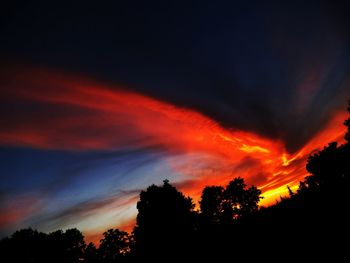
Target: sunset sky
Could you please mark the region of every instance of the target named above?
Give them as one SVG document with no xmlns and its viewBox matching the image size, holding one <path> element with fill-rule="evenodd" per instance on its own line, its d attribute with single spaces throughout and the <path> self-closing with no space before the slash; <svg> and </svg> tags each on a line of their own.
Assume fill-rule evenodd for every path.
<svg viewBox="0 0 350 263">
<path fill-rule="evenodd" d="M 208 185 L 225 185 L 231 178 L 242 176 L 248 184 L 254 184 L 262 190 L 264 198 L 260 205 L 269 205 L 287 193 L 287 184 L 294 190 L 306 174 L 305 165 L 308 155 L 331 141 L 342 142 L 345 129 L 342 122 L 347 118 L 346 107 L 350 94 L 350 21 L 347 7 L 334 1 L 283 1 L 283 5 L 250 1 L 197 1 L 116 1 L 112 4 L 95 5 L 46 1 L 34 4 L 30 1 L 20 4 L 14 3 L 1 9 L 0 20 L 0 238 L 20 228 L 30 226 L 44 232 L 75 227 L 79 228 L 89 240 L 96 241 L 107 228 L 119 228 L 130 231 L 134 225 L 139 192 L 152 184 L 160 184 L 166 178 L 197 203 L 203 188 Z"/>
</svg>

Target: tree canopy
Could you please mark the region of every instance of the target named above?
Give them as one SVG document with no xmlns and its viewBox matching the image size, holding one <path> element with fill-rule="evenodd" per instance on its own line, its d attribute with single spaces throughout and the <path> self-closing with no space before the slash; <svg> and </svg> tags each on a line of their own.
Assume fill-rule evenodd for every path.
<svg viewBox="0 0 350 263">
<path fill-rule="evenodd" d="M 186 236 L 191 236 L 193 228 L 194 205 L 191 198 L 185 196 L 167 181 L 166 179 L 161 186 L 151 185 L 146 191 L 142 191 L 140 195 L 140 200 L 137 204 L 138 214 L 134 231 L 137 253 L 144 255 L 150 255 L 155 256 L 160 254 L 177 253 L 181 253 L 184 251 Z"/>
<path fill-rule="evenodd" d="M 261 191 L 254 186 L 248 188 L 243 179 L 239 177 L 230 181 L 226 187 L 216 186 L 211 186 L 205 187 L 202 193 L 200 204 L 201 212 L 205 219 L 213 223 L 229 223 L 234 220 L 253 213 L 258 210 L 258 204 L 261 198 Z"/>
</svg>

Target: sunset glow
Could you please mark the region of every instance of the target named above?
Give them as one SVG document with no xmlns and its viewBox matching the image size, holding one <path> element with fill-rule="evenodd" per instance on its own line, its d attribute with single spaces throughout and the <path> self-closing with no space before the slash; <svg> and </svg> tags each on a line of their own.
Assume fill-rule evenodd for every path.
<svg viewBox="0 0 350 263">
<path fill-rule="evenodd" d="M 192 196 L 197 204 L 203 188 L 208 185 L 224 185 L 233 178 L 239 176 L 244 178 L 248 184 L 254 184 L 262 190 L 264 199 L 259 203 L 265 206 L 273 203 L 287 193 L 287 184 L 293 190 L 297 190 L 298 184 L 307 174 L 305 166 L 308 155 L 312 152 L 323 147 L 330 141 L 343 142 L 345 112 L 334 112 L 327 125 L 300 149 L 293 153 L 288 153 L 283 141 L 264 137 L 254 133 L 233 128 L 225 128 L 209 117 L 190 109 L 178 107 L 144 95 L 128 91 L 127 87 L 117 87 L 71 75 L 36 69 L 8 69 L 1 77 L 5 83 L 1 88 L 1 100 L 10 104 L 20 101 L 26 106 L 14 109 L 9 120 L 4 120 L 0 133 L 0 144 L 13 147 L 25 147 L 49 150 L 60 150 L 78 152 L 106 150 L 118 151 L 128 148 L 136 149 L 149 148 L 159 149 L 167 155 L 165 162 L 176 176 L 175 183 L 186 195 Z M 131 230 L 136 212 L 137 192 L 121 203 L 119 195 L 108 204 L 94 207 L 89 216 L 96 219 L 97 224 L 92 227 L 82 219 L 79 227 L 86 232 L 90 240 L 96 241 L 105 228 L 115 226 Z M 22 212 L 1 210 L 0 226 L 20 219 Z M 125 217 L 112 217 L 115 221 L 111 222 L 109 217 L 102 219 L 97 215 L 104 215 L 112 210 L 119 211 L 129 211 Z M 160 183 L 160 178 L 154 178 L 144 188 L 153 183 Z"/>
</svg>

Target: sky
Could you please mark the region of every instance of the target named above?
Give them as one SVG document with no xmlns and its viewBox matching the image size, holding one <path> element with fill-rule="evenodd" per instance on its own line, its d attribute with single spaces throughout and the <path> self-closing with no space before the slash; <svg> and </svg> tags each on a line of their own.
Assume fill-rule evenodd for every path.
<svg viewBox="0 0 350 263">
<path fill-rule="evenodd" d="M 296 191 L 299 181 L 307 175 L 305 165 L 308 155 L 333 141 L 343 142 L 347 101 L 350 97 L 350 20 L 347 14 L 349 6 L 341 1 L 275 1 L 203 1 L 117 1 L 94 4 L 76 1 L 69 3 L 51 1 L 18 3 L 13 1 L 0 10 L 0 237 L 8 235 L 17 229 L 30 226 L 44 232 L 76 227 L 83 231 L 88 240 L 97 241 L 107 228 L 118 228 L 131 231 L 135 222 L 136 204 L 140 191 L 152 184 L 160 184 L 167 179 L 197 203 L 203 188 L 208 185 L 224 185 L 238 175 L 263 190 L 261 205 L 270 205 L 287 193 L 287 185 Z"/>
</svg>

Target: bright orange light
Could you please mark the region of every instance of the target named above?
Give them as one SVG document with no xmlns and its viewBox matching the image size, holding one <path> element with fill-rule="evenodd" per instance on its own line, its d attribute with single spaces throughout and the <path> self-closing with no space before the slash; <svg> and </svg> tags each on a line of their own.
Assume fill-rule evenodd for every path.
<svg viewBox="0 0 350 263">
<path fill-rule="evenodd" d="M 253 153 L 257 152 L 266 153 L 270 153 L 270 150 L 264 148 L 259 146 L 251 146 L 244 144 L 243 143 L 242 147 L 238 148 L 241 150 L 248 153 Z"/>
</svg>

